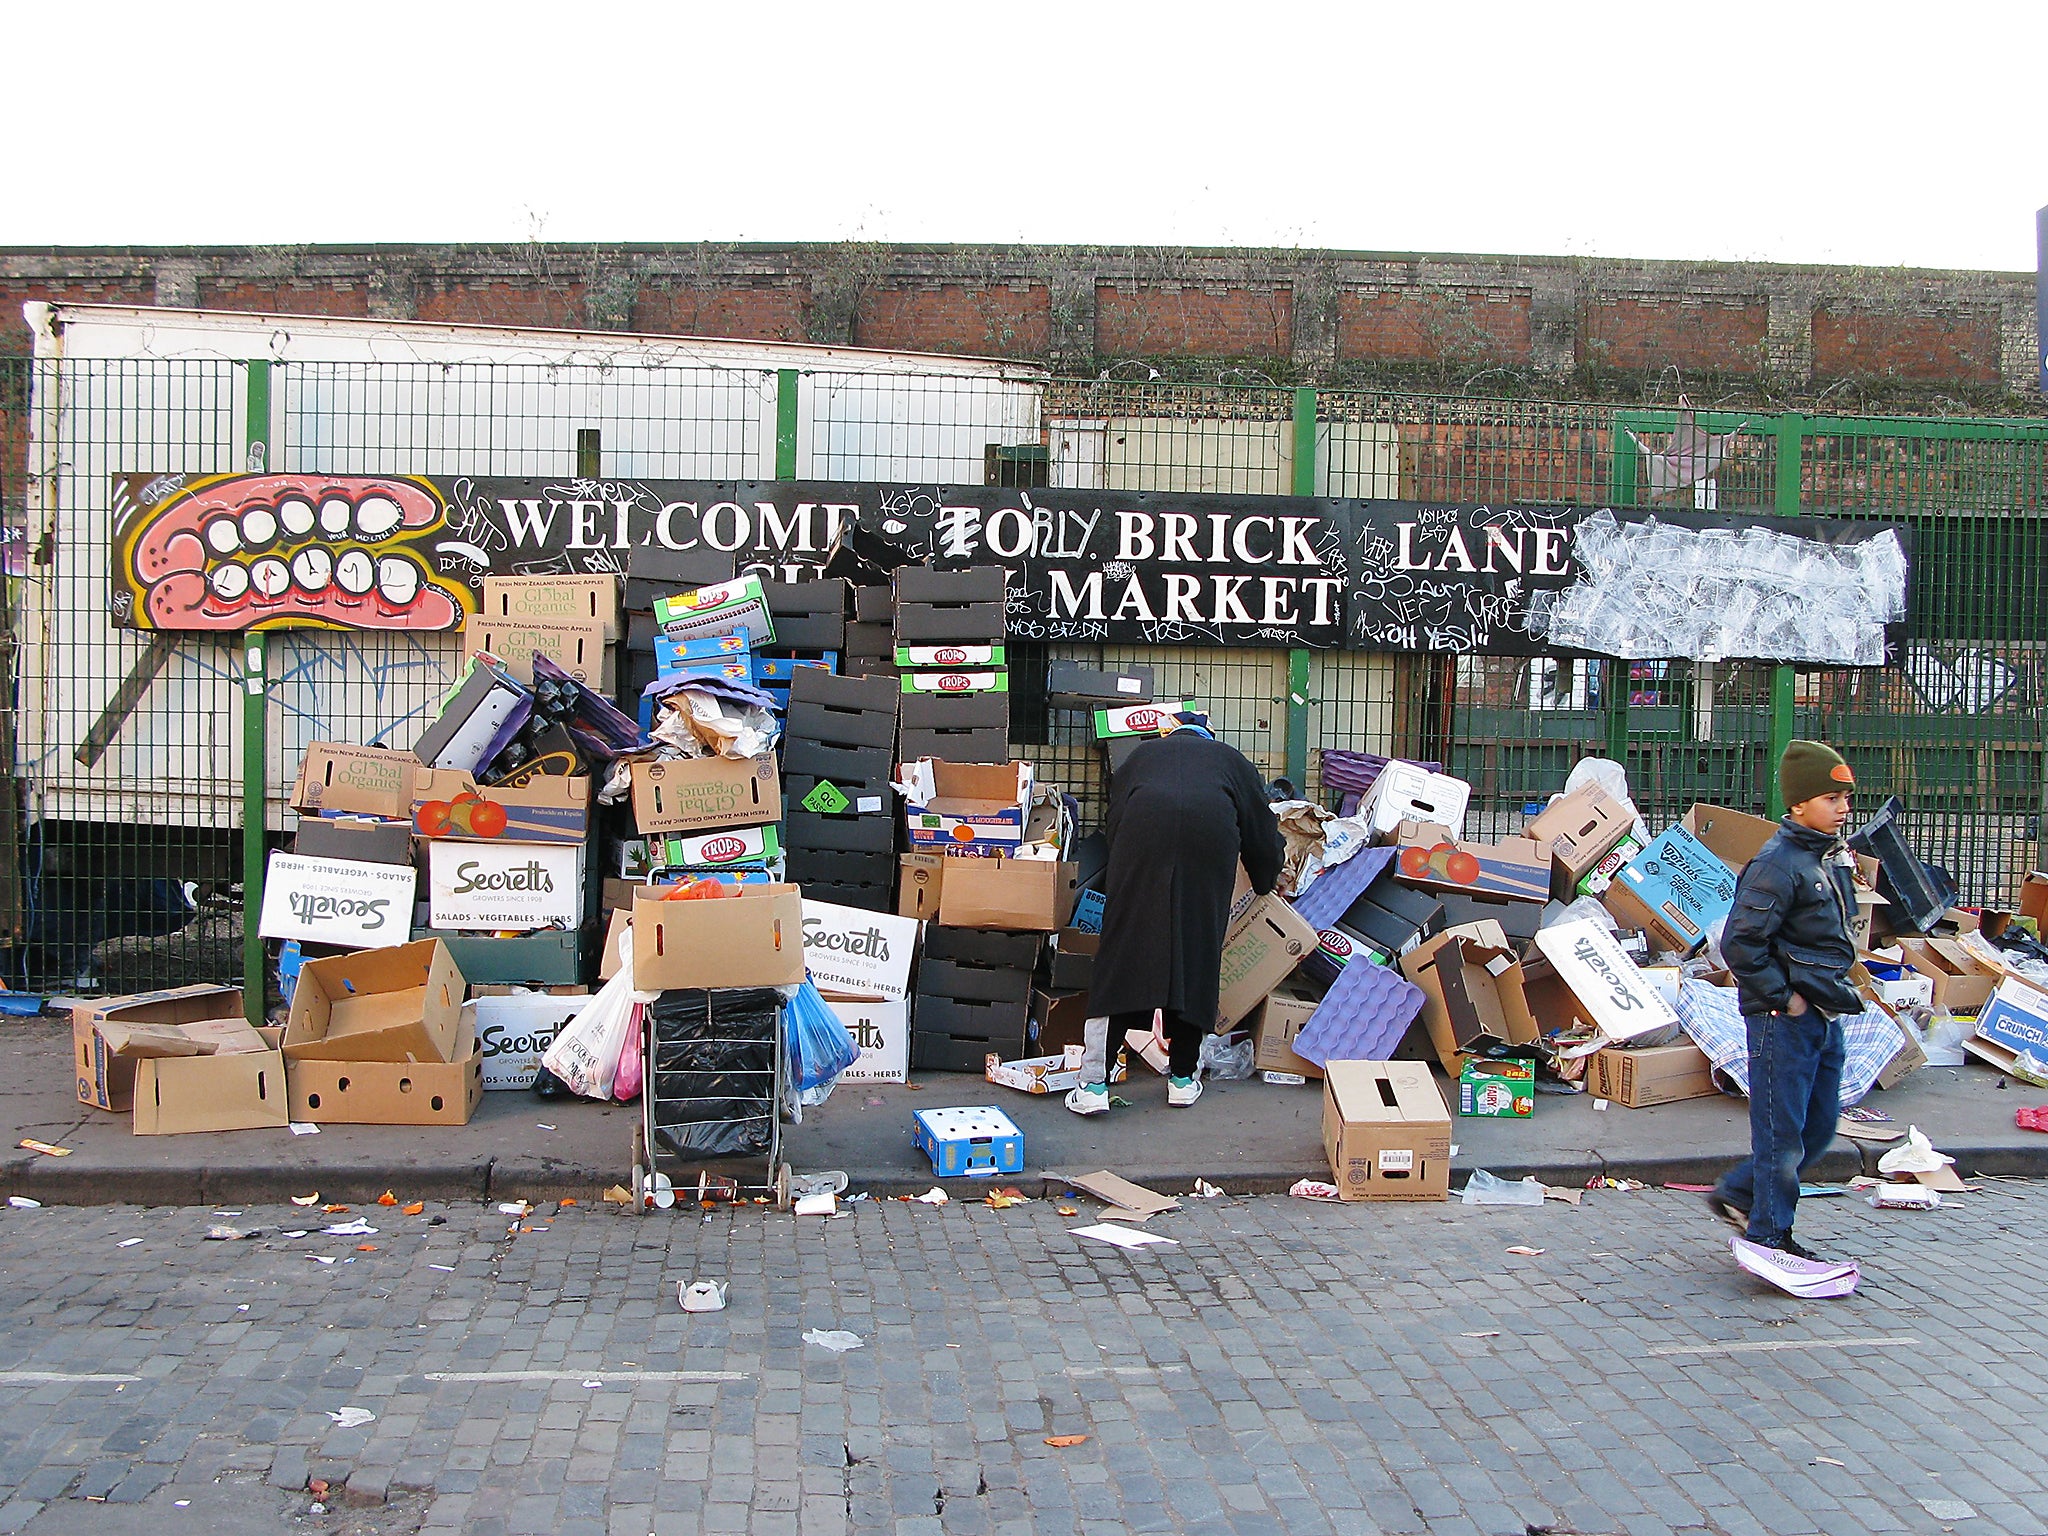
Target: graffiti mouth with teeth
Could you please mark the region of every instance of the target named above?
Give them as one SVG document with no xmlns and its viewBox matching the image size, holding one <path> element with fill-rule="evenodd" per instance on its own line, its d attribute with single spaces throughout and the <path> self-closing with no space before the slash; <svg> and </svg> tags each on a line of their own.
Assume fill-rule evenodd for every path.
<svg viewBox="0 0 2048 1536">
<path fill-rule="evenodd" d="M 466 586 L 438 580 L 432 573 L 432 545 L 447 529 L 447 504 L 430 482 L 402 477 L 350 477 L 285 474 L 205 477 L 169 487 L 149 476 L 123 476 L 117 485 L 113 583 L 117 618 L 137 628 L 192 631 L 237 631 L 295 627 L 364 630 L 450 630 L 460 628 L 475 602 Z"/>
</svg>

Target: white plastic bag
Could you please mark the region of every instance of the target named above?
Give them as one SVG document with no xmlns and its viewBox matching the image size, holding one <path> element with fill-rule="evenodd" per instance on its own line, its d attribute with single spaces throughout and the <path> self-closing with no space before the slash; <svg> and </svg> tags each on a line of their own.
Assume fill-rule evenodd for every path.
<svg viewBox="0 0 2048 1536">
<path fill-rule="evenodd" d="M 621 936 L 621 965 L 618 974 L 591 997 L 584 1007 L 563 1025 L 542 1057 L 542 1065 L 577 1095 L 597 1099 L 609 1099 L 625 1044 L 638 1016 L 635 1003 L 652 1003 L 659 994 L 635 991 L 632 986 L 631 928 Z"/>
<path fill-rule="evenodd" d="M 1954 1158 L 1935 1149 L 1927 1137 L 1914 1125 L 1909 1127 L 1907 1141 L 1886 1152 L 1879 1159 L 1879 1172 L 1886 1175 L 1932 1173 L 1954 1163 Z"/>
</svg>

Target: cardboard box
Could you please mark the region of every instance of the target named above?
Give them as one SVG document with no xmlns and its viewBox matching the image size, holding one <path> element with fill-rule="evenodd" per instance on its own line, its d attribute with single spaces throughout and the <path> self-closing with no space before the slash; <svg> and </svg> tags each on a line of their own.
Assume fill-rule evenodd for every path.
<svg viewBox="0 0 2048 1536">
<path fill-rule="evenodd" d="M 1449 775 L 1429 772 L 1415 764 L 1397 760 L 1388 763 L 1376 777 L 1353 815 L 1368 825 L 1375 839 L 1394 834 L 1404 820 L 1425 822 L 1447 828 L 1454 837 L 1459 836 L 1470 795 L 1470 784 Z"/>
<path fill-rule="evenodd" d="M 1998 986 L 1999 976 L 1980 966 L 1961 943 L 1952 939 L 1910 937 L 1897 940 L 1907 963 L 1919 974 L 1932 980 L 1933 1003 L 1954 1013 L 1976 1013 L 1987 1003 Z"/>
<path fill-rule="evenodd" d="M 773 753 L 749 759 L 717 757 L 680 760 L 636 761 L 631 765 L 633 811 L 638 830 L 644 834 L 693 831 L 733 826 L 757 826 L 780 821 L 783 812 L 778 767 Z"/>
<path fill-rule="evenodd" d="M 1688 1040 L 1670 1045 L 1637 1049 L 1608 1047 L 1587 1058 L 1586 1075 L 1587 1090 L 1592 1096 L 1629 1107 L 1643 1107 L 1718 1094 L 1710 1061 L 1697 1045 Z"/>
<path fill-rule="evenodd" d="M 482 1056 L 471 1028 L 459 1015 L 458 1060 L 449 1063 L 429 1062 L 408 1063 L 311 1060 L 290 1064 L 288 1086 L 292 1120 L 319 1124 L 466 1125 L 482 1099 Z"/>
<path fill-rule="evenodd" d="M 1326 1065 L 1323 1138 L 1334 1181 L 1344 1201 L 1438 1201 L 1448 1199 L 1451 1128 L 1449 1111 L 1425 1064 L 1410 1062 L 1332 1061 Z"/>
<path fill-rule="evenodd" d="M 1602 902 L 1626 926 L 1645 930 L 1679 954 L 1689 954 L 1704 944 L 1709 926 L 1725 918 L 1732 909 L 1736 875 L 1681 825 L 1668 828 L 1622 868 Z"/>
<path fill-rule="evenodd" d="M 1258 898 L 1226 935 L 1219 978 L 1219 1025 L 1235 1025 L 1272 993 L 1316 946 L 1317 932 L 1290 904 L 1273 894 Z"/>
<path fill-rule="evenodd" d="M 311 743 L 301 764 L 292 799 L 293 808 L 304 813 L 349 812 L 403 822 L 409 818 L 411 774 L 419 760 L 411 754 L 384 749 L 326 742 Z"/>
<path fill-rule="evenodd" d="M 1881 1090 L 1891 1090 L 1919 1068 L 1928 1064 L 1928 1058 L 1914 1030 L 1898 1023 L 1899 1046 L 1874 1080 L 1874 1086 Z"/>
<path fill-rule="evenodd" d="M 1511 837 L 1494 844 L 1438 839 L 1427 842 L 1406 840 L 1414 821 L 1402 821 L 1396 831 L 1398 850 L 1395 867 L 1399 880 L 1425 889 L 1467 892 L 1541 903 L 1549 898 L 1551 879 L 1551 850 L 1547 844 L 1524 837 Z"/>
<path fill-rule="evenodd" d="M 906 733 L 935 733 L 940 734 L 988 731 L 1000 731 L 1006 740 L 1011 715 L 1008 691 L 996 691 L 951 693 L 935 692 L 906 693 L 901 699 L 898 715 L 900 730 Z M 980 758 L 947 757 L 943 751 L 917 754 L 952 762 L 979 762 Z M 905 761 L 912 760 L 906 752 Z"/>
<path fill-rule="evenodd" d="M 689 592 L 654 598 L 653 609 L 655 622 L 663 632 L 676 639 L 691 639 L 724 635 L 745 635 L 750 647 L 759 647 L 775 640 L 775 631 L 761 578 L 748 573 L 727 581 L 701 587 Z"/>
<path fill-rule="evenodd" d="M 435 938 L 443 943 L 468 982 L 478 985 L 574 985 L 588 982 L 598 934 L 592 924 L 580 924 L 574 929 L 503 937 L 493 934 L 468 934 L 417 926 L 411 935 L 415 942 Z"/>
<path fill-rule="evenodd" d="M 1975 1035 L 2017 1054 L 2029 1054 L 2041 1061 L 2048 1061 L 2048 995 L 2014 976 L 2001 982 L 1977 1017 Z"/>
<path fill-rule="evenodd" d="M 1574 993 L 1581 1012 L 1609 1041 L 1620 1042 L 1679 1028 L 1676 1012 L 1620 948 L 1613 937 L 1592 918 L 1557 924 L 1538 933 L 1535 942 L 1562 982 Z"/>
<path fill-rule="evenodd" d="M 775 643 L 782 648 L 839 649 L 844 639 L 847 583 L 841 578 L 824 578 L 802 581 L 764 583 L 764 590 L 776 633 Z"/>
<path fill-rule="evenodd" d="M 1555 802 L 1523 827 L 1523 836 L 1553 844 L 1553 895 L 1569 902 L 1580 880 L 1625 836 L 1633 830 L 1634 821 L 1625 807 L 1591 782 Z"/>
<path fill-rule="evenodd" d="M 1041 1055 L 1085 1046 L 1087 1021 L 1090 1016 L 1090 998 L 1086 992 L 1048 992 L 1034 987 L 1031 994 L 1029 1042 L 1034 1051 Z M 1112 1063 L 1111 1080 L 1119 1080 L 1123 1074 Z"/>
<path fill-rule="evenodd" d="M 895 646 L 891 652 L 895 666 L 918 669 L 1003 668 L 1007 667 L 1005 646 L 1001 642 L 985 643 L 962 642 L 946 644 Z"/>
<path fill-rule="evenodd" d="M 1094 730 L 1098 740 L 1128 737 L 1152 737 L 1158 734 L 1161 723 L 1174 714 L 1187 711 L 1190 705 L 1184 700 L 1151 702 L 1097 709 L 1094 713 Z"/>
<path fill-rule="evenodd" d="M 176 1058 L 148 1059 L 137 1062 L 134 1083 L 133 1130 L 137 1136 L 282 1128 L 290 1122 L 285 1059 L 278 1048 L 281 1031 L 269 1027 L 250 1031 L 258 1036 L 258 1048 Z"/>
<path fill-rule="evenodd" d="M 1483 1052 L 1494 1044 L 1523 1045 L 1535 1042 L 1541 1033 L 1530 1010 L 1524 990 L 1522 968 L 1510 949 L 1490 946 L 1466 936 L 1447 933 L 1426 941 L 1401 959 L 1400 971 L 1425 994 L 1421 1017 L 1446 1073 L 1458 1075 L 1474 1052 Z"/>
<path fill-rule="evenodd" d="M 617 691 L 615 653 L 606 643 L 605 627 L 598 623 L 561 623 L 520 620 L 488 621 L 472 618 L 463 633 L 463 659 L 486 653 L 498 659 L 510 675 L 529 687 L 533 686 L 533 656 L 537 653 L 547 657 L 577 682 L 609 694 Z"/>
<path fill-rule="evenodd" d="M 960 764 L 927 758 L 902 764 L 902 779 L 913 792 L 907 799 L 906 818 L 911 844 L 946 850 L 971 845 L 999 849 L 1021 844 L 1032 797 L 1033 771 L 1030 763 L 1012 761 L 999 764 Z"/>
<path fill-rule="evenodd" d="M 694 673 L 732 677 L 734 681 L 751 682 L 754 658 L 745 635 L 722 635 L 683 639 L 657 633 L 650 637 L 657 678 Z"/>
<path fill-rule="evenodd" d="M 416 881 L 412 867 L 303 857 L 273 851 L 268 858 L 259 927 L 262 937 L 366 948 L 401 945 L 408 941 Z"/>
<path fill-rule="evenodd" d="M 1535 1070 L 1529 1063 L 1504 1060 L 1475 1058 L 1467 1061 L 1458 1076 L 1459 1108 L 1460 1117 L 1513 1119 L 1526 1120 L 1533 1116 L 1535 1100 Z"/>
<path fill-rule="evenodd" d="M 470 773 L 419 767 L 413 774 L 410 812 L 414 829 L 421 837 L 453 840 L 580 844 L 587 838 L 590 824 L 591 780 L 586 776 L 537 775 L 520 787 L 479 786 Z"/>
<path fill-rule="evenodd" d="M 2048 873 L 2036 871 L 2028 873 L 2022 882 L 2017 908 L 2022 916 L 2034 919 L 2044 932 L 2048 934 Z"/>
<path fill-rule="evenodd" d="M 1312 1017 L 1318 1005 L 1314 1000 L 1276 993 L 1266 998 L 1252 1017 L 1254 1040 L 1254 1069 L 1261 1072 L 1277 1072 L 1318 1080 L 1324 1077 L 1323 1068 L 1295 1054 L 1292 1043 Z"/>
<path fill-rule="evenodd" d="M 922 759 L 942 760 L 957 765 L 1000 765 L 1009 762 L 1012 756 L 1007 727 L 920 728 L 905 726 L 900 732 L 897 745 L 903 761 Z"/>
<path fill-rule="evenodd" d="M 646 895 L 635 900 L 633 912 L 634 988 L 648 992 L 673 989 L 795 985 L 806 975 L 800 888 L 789 884 L 742 885 L 734 897 L 666 902 Z"/>
<path fill-rule="evenodd" d="M 943 855 L 935 853 L 912 853 L 899 856 L 900 873 L 898 884 L 898 914 L 904 917 L 932 921 L 937 919 L 947 861 Z"/>
<path fill-rule="evenodd" d="M 589 1002 L 589 993 L 520 992 L 504 995 L 475 997 L 463 1005 L 482 1060 L 482 1089 L 489 1090 L 531 1089 L 537 1077 L 541 1058 L 561 1028 Z"/>
<path fill-rule="evenodd" d="M 1049 970 L 1049 984 L 1055 992 L 1085 992 L 1092 986 L 1096 956 L 1099 950 L 1100 934 L 1069 926 L 1058 933 L 1052 947 Z"/>
<path fill-rule="evenodd" d="M 1065 925 L 1073 912 L 1080 871 L 1075 863 L 997 856 L 952 859 L 945 871 L 940 894 L 940 921 L 949 927 L 1052 931 Z"/>
<path fill-rule="evenodd" d="M 1066 1092 L 1081 1085 L 1083 1080 L 1079 1054 L 1062 1051 L 1057 1053 L 1028 1057 L 1005 1063 L 998 1054 L 990 1053 L 985 1057 L 984 1076 L 988 1082 L 1029 1094 L 1040 1095 Z"/>
<path fill-rule="evenodd" d="M 701 833 L 677 833 L 649 839 L 653 868 L 697 870 L 715 870 L 735 866 L 764 865 L 780 856 L 783 850 L 777 826 L 737 827 Z"/>
<path fill-rule="evenodd" d="M 1690 808 L 1681 825 L 1731 870 L 1739 874 L 1778 830 L 1777 822 L 1718 806 L 1698 802 Z"/>
<path fill-rule="evenodd" d="M 656 597 L 733 580 L 738 572 L 735 553 L 715 550 L 699 542 L 689 549 L 672 549 L 658 543 L 635 545 L 626 554 L 625 606 L 630 613 L 650 613 Z"/>
<path fill-rule="evenodd" d="M 1340 927 L 1366 940 L 1375 950 L 1390 957 L 1404 954 L 1422 940 L 1435 936 L 1447 926 L 1445 903 L 1436 896 L 1402 884 L 1389 865 L 1343 913 Z M 1515 903 L 1528 909 L 1529 903 Z"/>
<path fill-rule="evenodd" d="M 619 621 L 620 578 L 611 574 L 580 576 L 552 573 L 533 575 L 487 575 L 483 578 L 479 616 L 469 622 L 493 625 L 524 621 L 601 627 L 603 640 L 614 643 L 622 637 Z"/>
<path fill-rule="evenodd" d="M 429 906 L 431 927 L 461 930 L 529 930 L 576 927 L 582 920 L 585 908 L 583 844 L 450 842 L 435 840 L 428 844 Z"/>
<path fill-rule="evenodd" d="M 1054 659 L 1048 662 L 1046 702 L 1051 707 L 1093 711 L 1098 708 L 1118 708 L 1150 702 L 1154 692 L 1154 670 L 1149 666 L 1131 665 L 1114 669 L 1091 668 L 1079 662 Z"/>
<path fill-rule="evenodd" d="M 1593 868 L 1580 878 L 1575 888 L 1577 895 L 1597 897 L 1605 896 L 1622 869 L 1643 850 L 1643 845 L 1632 833 L 1625 836 L 1596 863 Z M 1534 842 L 1525 838 L 1524 842 Z"/>
<path fill-rule="evenodd" d="M 860 1058 L 840 1075 L 839 1083 L 901 1083 L 907 1080 L 910 1044 L 910 1005 L 907 1000 L 884 1001 L 872 1000 L 851 1001 L 828 999 L 826 1005 L 845 1027 L 860 1050 Z"/>
<path fill-rule="evenodd" d="M 901 692 L 906 695 L 968 696 L 986 694 L 1007 694 L 1009 690 L 1009 672 L 1003 668 L 903 672 L 899 678 Z"/>
<path fill-rule="evenodd" d="M 944 570 L 922 565 L 905 565 L 893 571 L 892 584 L 896 605 L 998 602 L 1005 598 L 1006 572 L 1002 566 L 982 565 L 962 569 Z"/>
<path fill-rule="evenodd" d="M 293 1064 L 315 1060 L 360 1062 L 429 1063 L 458 1060 L 466 982 L 447 948 L 436 940 L 425 940 L 394 949 L 367 951 L 308 961 L 302 964 L 282 1042 L 284 1054 Z"/>
<path fill-rule="evenodd" d="M 412 832 L 408 823 L 355 816 L 324 816 L 302 815 L 291 850 L 293 856 L 334 860 L 346 863 L 376 863 L 410 867 L 412 860 Z"/>
<path fill-rule="evenodd" d="M 78 1101 L 86 1106 L 121 1112 L 132 1107 L 137 1055 L 122 1055 L 102 1031 L 118 1033 L 154 1025 L 171 1026 L 238 1013 L 244 1008 L 241 989 L 229 986 L 198 984 L 77 1003 L 72 1008 L 74 1062 Z"/>
<path fill-rule="evenodd" d="M 805 899 L 801 904 L 804 952 L 812 981 L 826 997 L 861 998 L 900 1001 L 908 996 L 911 963 L 915 954 L 921 927 L 917 920 Z"/>
<path fill-rule="evenodd" d="M 442 702 L 439 714 L 414 745 L 414 757 L 431 767 L 475 772 L 487 764 L 510 736 L 531 716 L 532 693 L 506 670 L 485 658 L 471 655 L 459 683 Z M 405 788 L 409 806 L 410 782 Z"/>
</svg>

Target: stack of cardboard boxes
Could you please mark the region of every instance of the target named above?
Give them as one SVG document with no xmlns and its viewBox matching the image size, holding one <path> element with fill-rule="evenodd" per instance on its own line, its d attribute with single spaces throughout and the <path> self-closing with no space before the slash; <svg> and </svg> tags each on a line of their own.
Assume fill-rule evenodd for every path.
<svg viewBox="0 0 2048 1536">
<path fill-rule="evenodd" d="M 1003 568 L 990 566 L 948 572 L 912 566 L 894 572 L 894 660 L 899 669 L 902 695 L 898 757 L 905 762 L 927 757 L 963 764 L 1005 762 L 1009 757 L 1009 678 L 1005 648 L 1006 576 Z"/>
<path fill-rule="evenodd" d="M 807 669 L 792 677 L 783 743 L 783 760 L 789 804 L 788 875 L 822 900 L 878 912 L 891 911 L 899 829 L 891 785 L 894 774 L 899 695 L 891 678 L 848 677 Z"/>
</svg>

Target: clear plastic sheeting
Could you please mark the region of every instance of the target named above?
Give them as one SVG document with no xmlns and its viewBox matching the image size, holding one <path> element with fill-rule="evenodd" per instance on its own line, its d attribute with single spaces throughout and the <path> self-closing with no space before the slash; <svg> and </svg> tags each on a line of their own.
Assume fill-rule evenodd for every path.
<svg viewBox="0 0 2048 1536">
<path fill-rule="evenodd" d="M 1531 595 L 1528 631 L 1557 647 L 1632 659 L 1687 658 L 1704 661 L 1742 659 L 1875 666 L 1885 662 L 1884 626 L 1905 617 L 1907 560 L 1896 533 L 1889 530 L 1857 543 L 1830 544 L 1763 527 L 1694 530 L 1650 520 L 1625 522 L 1604 510 L 1580 525 L 1575 542 L 1581 577 L 1563 591 Z"/>
</svg>

